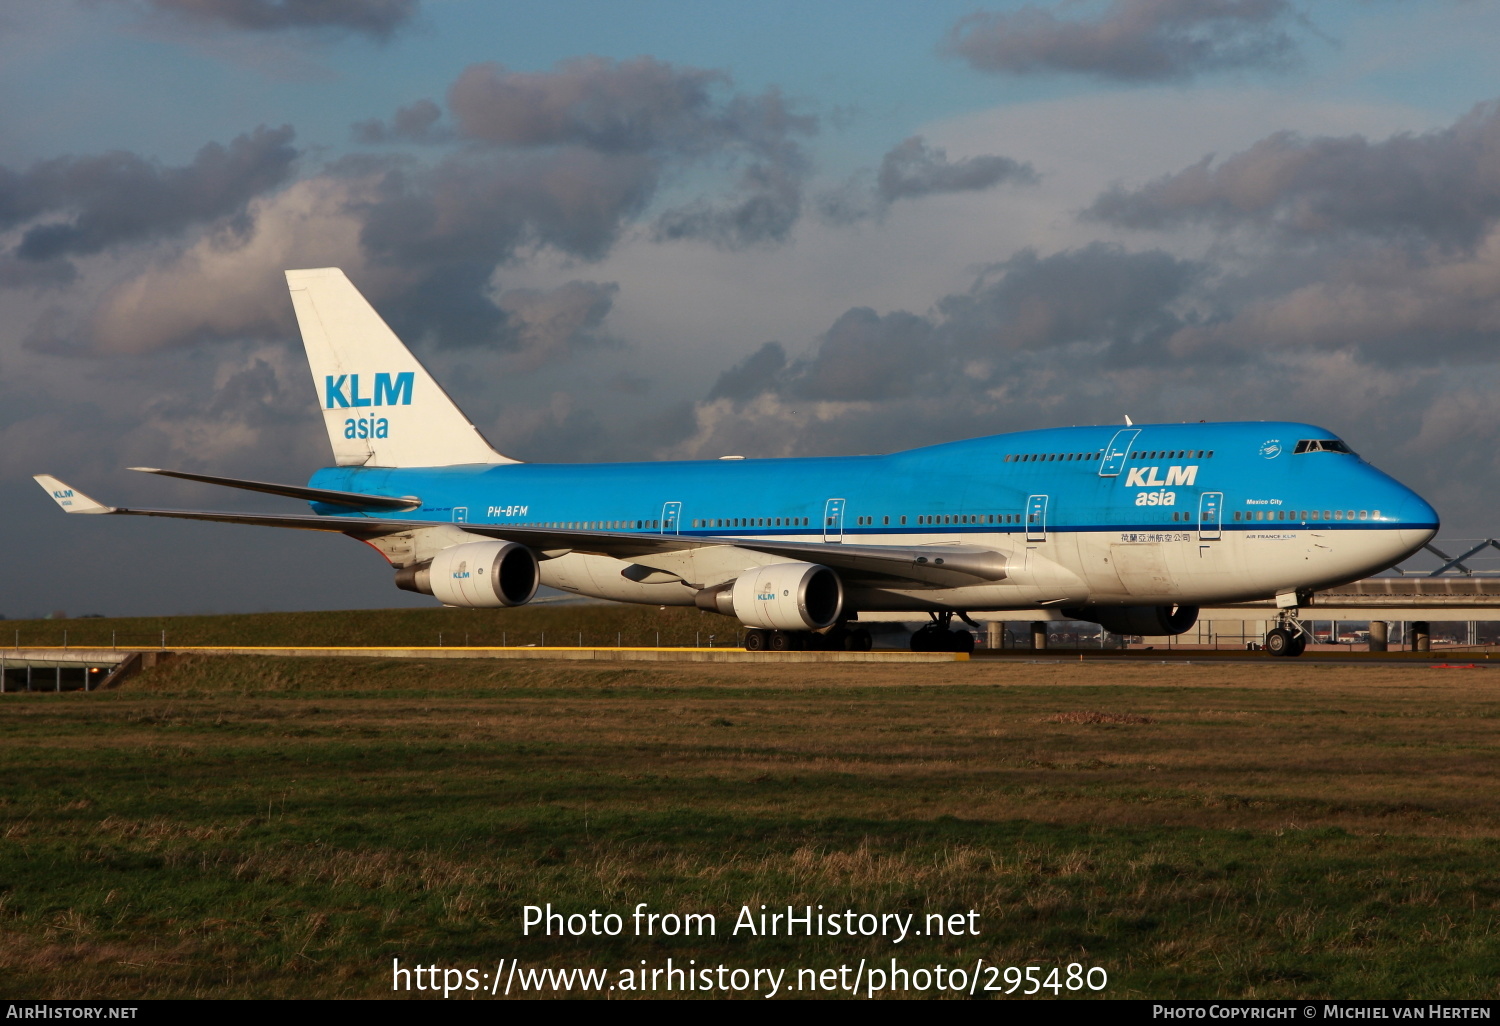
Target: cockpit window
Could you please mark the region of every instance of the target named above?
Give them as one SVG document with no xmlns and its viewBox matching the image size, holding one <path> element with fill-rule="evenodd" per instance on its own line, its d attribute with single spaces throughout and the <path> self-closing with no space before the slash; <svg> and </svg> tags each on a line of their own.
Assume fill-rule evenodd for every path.
<svg viewBox="0 0 1500 1026">
<path fill-rule="evenodd" d="M 1341 440 L 1333 439 L 1309 439 L 1298 441 L 1294 451 L 1298 454 L 1313 452 L 1331 452 L 1347 454 L 1353 454 L 1351 449 Z"/>
</svg>

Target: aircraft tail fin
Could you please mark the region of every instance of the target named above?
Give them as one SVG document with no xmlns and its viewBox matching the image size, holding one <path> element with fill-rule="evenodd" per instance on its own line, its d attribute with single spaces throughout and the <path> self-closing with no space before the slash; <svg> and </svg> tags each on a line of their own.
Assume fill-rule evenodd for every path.
<svg viewBox="0 0 1500 1026">
<path fill-rule="evenodd" d="M 286 270 L 286 277 L 336 463 L 341 466 L 403 467 L 517 463 L 497 452 L 348 279 L 340 268 Z"/>
</svg>

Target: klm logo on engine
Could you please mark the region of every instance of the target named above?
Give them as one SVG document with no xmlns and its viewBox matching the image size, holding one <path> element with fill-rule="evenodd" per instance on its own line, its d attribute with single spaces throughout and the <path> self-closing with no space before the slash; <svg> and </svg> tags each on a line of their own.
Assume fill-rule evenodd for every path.
<svg viewBox="0 0 1500 1026">
<path fill-rule="evenodd" d="M 337 376 L 325 375 L 325 409 L 376 407 L 413 404 L 414 372 L 402 372 L 397 374 L 379 373 L 374 375 L 372 394 L 362 394 L 361 375 L 357 373 Z"/>
<path fill-rule="evenodd" d="M 1199 467 L 1193 466 L 1168 466 L 1165 479 L 1158 477 L 1159 467 L 1134 467 L 1129 470 L 1125 483 L 1125 487 L 1171 487 L 1176 486 L 1193 487 Z"/>
</svg>

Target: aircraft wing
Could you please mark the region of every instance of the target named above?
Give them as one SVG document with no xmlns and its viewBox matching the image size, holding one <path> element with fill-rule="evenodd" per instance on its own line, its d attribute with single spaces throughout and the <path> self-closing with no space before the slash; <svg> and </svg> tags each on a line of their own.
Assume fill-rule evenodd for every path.
<svg viewBox="0 0 1500 1026">
<path fill-rule="evenodd" d="M 847 543 L 788 542 L 743 538 L 692 539 L 711 545 L 726 545 L 796 560 L 816 563 L 837 569 L 850 582 L 890 586 L 893 582 L 941 587 L 958 587 L 1002 580 L 1007 576 L 1007 558 L 1003 553 L 970 545 L 891 546 Z"/>
<path fill-rule="evenodd" d="M 355 508 L 386 509 L 408 511 L 421 505 L 421 498 L 414 496 L 385 496 L 332 490 L 267 482 L 197 474 L 146 467 L 130 467 L 133 471 L 277 495 L 309 501 Z"/>
<path fill-rule="evenodd" d="M 731 547 L 829 566 L 844 573 L 852 581 L 884 584 L 901 583 L 950 587 L 1004 579 L 1007 560 L 1003 553 L 968 545 L 895 546 L 781 541 L 725 537 L 559 529 L 358 516 L 329 516 L 107 506 L 50 475 L 42 474 L 33 477 L 68 513 L 150 516 L 347 534 L 360 540 L 450 525 L 473 535 L 521 543 L 550 558 L 574 552 L 650 562 L 650 556 L 711 547 Z"/>
</svg>

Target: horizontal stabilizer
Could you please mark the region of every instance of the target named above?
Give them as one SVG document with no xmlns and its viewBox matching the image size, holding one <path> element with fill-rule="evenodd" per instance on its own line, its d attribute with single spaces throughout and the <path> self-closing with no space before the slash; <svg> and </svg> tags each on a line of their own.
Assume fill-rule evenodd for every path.
<svg viewBox="0 0 1500 1026">
<path fill-rule="evenodd" d="M 106 506 L 72 488 L 54 476 L 46 474 L 40 474 L 33 477 L 67 513 L 113 513 L 115 508 Z"/>
<path fill-rule="evenodd" d="M 281 484 L 196 474 L 144 467 L 133 467 L 129 470 L 299 499 L 307 501 L 357 508 L 406 511 L 420 507 L 421 499 L 414 496 L 392 497 Z"/>
</svg>

